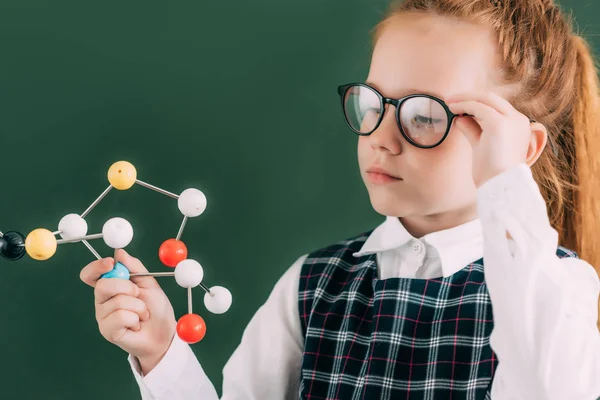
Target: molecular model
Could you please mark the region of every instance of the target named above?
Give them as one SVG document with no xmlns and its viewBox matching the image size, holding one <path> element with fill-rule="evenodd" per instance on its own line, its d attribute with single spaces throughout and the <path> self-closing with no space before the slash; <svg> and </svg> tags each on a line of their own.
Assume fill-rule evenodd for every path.
<svg viewBox="0 0 600 400">
<path fill-rule="evenodd" d="M 63 216 L 58 225 L 58 230 L 53 232 L 43 228 L 35 229 L 25 237 L 21 233 L 14 231 L 4 233 L 0 232 L 0 255 L 7 260 L 15 261 L 21 259 L 26 252 L 34 260 L 49 260 L 55 253 L 59 244 L 82 242 L 97 259 L 103 259 L 87 240 L 102 238 L 106 245 L 115 250 L 125 248 L 133 238 L 133 229 L 130 223 L 122 218 L 110 218 L 103 226 L 101 233 L 88 235 L 88 226 L 85 218 L 113 188 L 119 190 L 126 190 L 137 184 L 177 200 L 179 209 L 184 217 L 176 237 L 168 239 L 161 244 L 158 253 L 160 261 L 166 266 L 174 268 L 174 272 L 151 272 L 130 274 L 128 269 L 120 262 L 116 262 L 113 269 L 100 277 L 105 278 L 129 279 L 138 276 L 151 276 L 155 277 L 174 276 L 177 283 L 188 291 L 188 312 L 177 321 L 177 334 L 184 341 L 191 344 L 201 341 L 206 334 L 206 326 L 202 317 L 192 313 L 192 288 L 199 286 L 205 291 L 204 304 L 209 311 L 215 314 L 224 314 L 232 305 L 232 296 L 228 289 L 220 286 L 207 287 L 202 283 L 204 276 L 203 268 L 197 261 L 187 258 L 188 252 L 187 247 L 180 239 L 188 218 L 197 217 L 205 211 L 207 203 L 205 195 L 199 190 L 192 188 L 184 190 L 179 196 L 137 179 L 137 171 L 130 162 L 120 161 L 113 164 L 108 171 L 108 180 L 110 184 L 90 206 L 80 215 L 73 213 Z M 60 235 L 62 239 L 56 239 L 56 235 Z"/>
</svg>

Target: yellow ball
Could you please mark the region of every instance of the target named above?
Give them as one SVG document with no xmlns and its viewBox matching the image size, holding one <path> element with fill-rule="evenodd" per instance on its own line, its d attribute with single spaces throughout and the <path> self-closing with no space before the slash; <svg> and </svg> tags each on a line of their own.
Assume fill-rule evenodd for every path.
<svg viewBox="0 0 600 400">
<path fill-rule="evenodd" d="M 50 258 L 55 254 L 57 247 L 57 241 L 53 233 L 46 229 L 40 228 L 32 231 L 27 237 L 25 241 L 25 247 L 26 251 L 31 258 L 38 260 L 46 260 Z"/>
<path fill-rule="evenodd" d="M 137 177 L 137 173 L 135 167 L 131 163 L 124 161 L 120 161 L 115 163 L 109 168 L 108 175 L 108 179 L 110 183 L 115 189 L 122 190 L 126 190 L 130 188 L 135 184 Z"/>
</svg>

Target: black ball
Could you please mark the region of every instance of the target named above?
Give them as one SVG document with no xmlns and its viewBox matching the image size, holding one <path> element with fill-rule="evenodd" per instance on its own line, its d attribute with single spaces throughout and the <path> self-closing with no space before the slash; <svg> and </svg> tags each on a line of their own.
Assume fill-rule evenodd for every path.
<svg viewBox="0 0 600 400">
<path fill-rule="evenodd" d="M 13 261 L 18 260 L 23 257 L 26 252 L 25 247 L 25 237 L 21 233 L 13 231 L 5 232 L 2 238 L 0 238 L 0 256 L 8 260 Z"/>
</svg>

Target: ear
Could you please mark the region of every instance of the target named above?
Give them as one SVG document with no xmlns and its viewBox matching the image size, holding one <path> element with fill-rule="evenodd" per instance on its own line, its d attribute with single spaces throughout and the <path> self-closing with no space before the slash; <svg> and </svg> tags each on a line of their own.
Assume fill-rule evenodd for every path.
<svg viewBox="0 0 600 400">
<path fill-rule="evenodd" d="M 546 127 L 542 124 L 538 122 L 531 122 L 530 125 L 531 132 L 529 142 L 526 158 L 526 164 L 531 167 L 537 160 L 541 155 L 547 144 L 548 135 Z"/>
</svg>

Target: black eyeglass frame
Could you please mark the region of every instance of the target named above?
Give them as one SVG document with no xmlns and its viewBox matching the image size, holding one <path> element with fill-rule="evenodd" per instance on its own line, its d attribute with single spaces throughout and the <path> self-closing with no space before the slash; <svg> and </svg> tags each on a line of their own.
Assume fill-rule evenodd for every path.
<svg viewBox="0 0 600 400">
<path fill-rule="evenodd" d="M 473 116 L 468 114 L 454 114 L 443 100 L 431 95 L 425 94 L 413 94 L 397 99 L 389 98 L 384 96 L 376 89 L 362 82 L 356 82 L 338 86 L 338 94 L 340 95 L 341 103 L 345 121 L 349 128 L 359 136 L 368 136 L 374 132 L 380 125 L 384 117 L 385 109 L 386 104 L 394 105 L 396 109 L 395 114 L 397 124 L 403 137 L 412 145 L 419 148 L 426 149 L 437 147 L 446 139 L 451 129 L 454 118 L 461 116 Z M 426 98 L 433 100 L 440 104 L 446 112 L 448 121 L 446 129 L 442 138 L 435 145 L 422 145 L 413 141 L 405 132 L 400 121 L 400 110 L 403 103 L 408 100 L 415 97 Z M 363 87 L 371 90 L 378 96 L 380 105 L 380 112 L 378 120 L 373 129 L 366 133 L 358 131 L 353 127 L 348 118 L 345 102 L 345 95 L 350 88 L 358 86 Z M 531 123 L 536 121 L 530 118 Z"/>
</svg>

